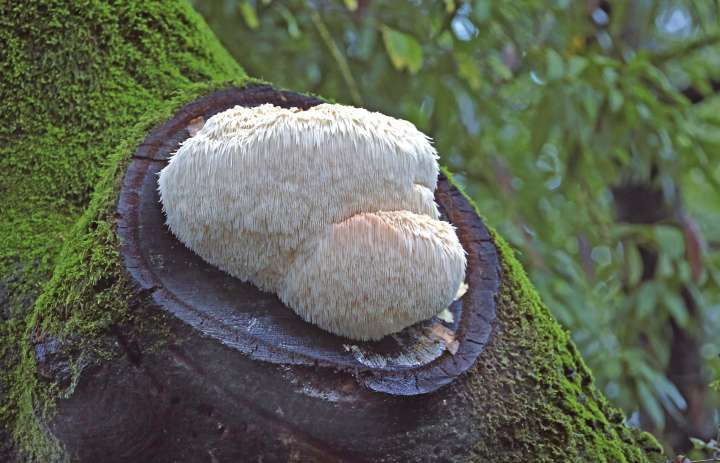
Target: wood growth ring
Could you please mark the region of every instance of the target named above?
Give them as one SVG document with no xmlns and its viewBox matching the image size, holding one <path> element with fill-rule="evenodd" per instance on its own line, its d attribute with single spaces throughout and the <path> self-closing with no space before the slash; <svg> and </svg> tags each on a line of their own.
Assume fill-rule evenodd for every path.
<svg viewBox="0 0 720 463">
<path fill-rule="evenodd" d="M 277 90 L 265 84 L 217 91 L 183 107 L 168 121 L 152 130 L 136 151 L 125 175 L 119 199 L 117 229 L 121 242 L 121 252 L 126 268 L 140 290 L 150 291 L 154 304 L 177 317 L 198 331 L 255 360 L 280 364 L 307 365 L 355 377 L 358 382 L 372 390 L 397 395 L 413 395 L 431 392 L 449 383 L 472 366 L 490 338 L 495 317 L 495 299 L 499 290 L 500 272 L 496 249 L 486 228 L 467 199 L 441 174 L 435 196 L 443 218 L 456 226 L 458 236 L 468 255 L 466 282 L 469 287 L 465 295 L 451 305 L 452 323 L 433 318 L 375 342 L 360 342 L 334 335 L 304 321 L 272 294 L 261 291 L 251 284 L 242 282 L 206 263 L 176 239 L 166 226 L 157 190 L 157 174 L 166 164 L 168 159 L 202 122 L 217 113 L 238 105 L 251 107 L 266 103 L 284 107 L 308 108 L 321 103 L 320 99 Z"/>
</svg>

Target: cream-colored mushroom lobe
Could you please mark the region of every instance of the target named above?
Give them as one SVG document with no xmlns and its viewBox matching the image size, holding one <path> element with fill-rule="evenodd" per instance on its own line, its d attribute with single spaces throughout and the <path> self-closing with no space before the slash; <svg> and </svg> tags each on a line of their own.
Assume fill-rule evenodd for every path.
<svg viewBox="0 0 720 463">
<path fill-rule="evenodd" d="M 466 256 L 452 225 L 439 219 L 433 196 L 438 174 L 437 154 L 429 139 L 408 122 L 359 108 L 325 103 L 303 111 L 265 104 L 254 108 L 237 106 L 211 117 L 197 133 L 182 144 L 159 175 L 159 193 L 169 228 L 177 238 L 204 260 L 239 279 L 275 293 L 303 319 L 333 333 L 359 340 L 375 340 L 438 314 L 451 303 L 465 277 Z"/>
</svg>

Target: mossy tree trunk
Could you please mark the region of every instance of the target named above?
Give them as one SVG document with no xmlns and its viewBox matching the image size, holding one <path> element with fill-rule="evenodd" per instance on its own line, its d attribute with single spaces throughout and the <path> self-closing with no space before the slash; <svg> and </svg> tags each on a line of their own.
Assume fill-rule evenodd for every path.
<svg viewBox="0 0 720 463">
<path fill-rule="evenodd" d="M 2 318 L 0 352 L 4 366 L 0 381 L 3 456 L 21 461 L 240 461 L 249 455 L 264 455 L 264 461 L 404 461 L 421 458 L 430 461 L 662 461 L 654 438 L 624 426 L 622 414 L 608 406 L 568 336 L 549 315 L 506 243 L 491 231 L 486 240 L 493 250 L 501 278 L 493 303 L 496 316 L 489 342 L 464 372 L 440 388 L 410 397 L 387 394 L 341 372 L 316 374 L 320 366 L 269 363 L 208 336 L 169 311 L 158 310 L 157 287 L 138 288 L 121 255 L 117 202 L 128 165 L 154 127 L 178 116 L 179 109 L 220 89 L 245 87 L 252 82 L 222 48 L 200 18 L 184 2 L 51 2 L 0 4 L 0 162 L 2 202 L 0 217 L 0 301 Z M 357 420 L 357 435 L 342 436 L 334 427 L 353 430 L 344 421 Z M 378 428 L 386 435 L 383 446 L 372 446 Z M 297 384 L 297 377 L 322 378 L 322 383 Z M 467 201 L 455 192 L 456 199 L 468 215 Z"/>
</svg>

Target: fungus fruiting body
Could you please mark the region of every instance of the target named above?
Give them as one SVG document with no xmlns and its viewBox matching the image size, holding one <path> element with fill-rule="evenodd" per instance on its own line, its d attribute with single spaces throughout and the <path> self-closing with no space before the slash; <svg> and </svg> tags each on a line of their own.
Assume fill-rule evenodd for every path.
<svg viewBox="0 0 720 463">
<path fill-rule="evenodd" d="M 439 313 L 451 303 L 465 277 L 466 256 L 451 224 L 440 220 L 433 196 L 438 172 L 437 154 L 427 137 L 408 122 L 358 108 L 324 103 L 304 111 L 267 104 L 252 108 L 237 106 L 211 117 L 196 134 L 184 142 L 159 175 L 159 191 L 169 228 L 185 245 L 207 261 L 235 277 L 275 293 L 302 318 L 336 334 L 359 340 L 375 340 Z"/>
</svg>

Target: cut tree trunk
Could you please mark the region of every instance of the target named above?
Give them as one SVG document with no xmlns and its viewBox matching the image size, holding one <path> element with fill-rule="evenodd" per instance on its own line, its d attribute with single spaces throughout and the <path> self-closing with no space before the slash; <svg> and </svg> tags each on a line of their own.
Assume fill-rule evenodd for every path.
<svg viewBox="0 0 720 463">
<path fill-rule="evenodd" d="M 75 6 L 75 2 L 0 7 L 3 67 L 0 87 L 7 109 L 0 117 L 0 162 L 7 173 L 0 184 L 10 206 L 1 219 L 0 257 L 42 256 L 39 272 L 23 274 L 23 287 L 42 288 L 36 301 L 3 329 L 0 348 L 19 352 L 0 376 L 7 394 L 0 415 L 20 461 L 138 462 L 313 461 L 352 462 L 461 461 L 584 461 L 633 462 L 663 461 L 658 445 L 650 435 L 625 427 L 622 414 L 608 405 L 570 339 L 548 313 L 507 244 L 478 218 L 475 209 L 449 178 L 441 177 L 436 195 L 445 219 L 455 225 L 469 259 L 468 292 L 451 307 L 453 323 L 433 319 L 378 342 L 355 342 L 331 335 L 304 322 L 272 295 L 224 275 L 186 250 L 165 228 L 153 177 L 170 153 L 207 117 L 234 104 L 254 105 L 269 101 L 279 105 L 308 107 L 321 100 L 255 85 L 229 57 L 187 4 L 167 1 Z M 10 269 L 0 260 L 1 281 Z"/>
<path fill-rule="evenodd" d="M 441 175 L 436 193 L 436 199 L 443 218 L 455 225 L 460 241 L 468 253 L 467 282 L 470 288 L 465 297 L 449 306 L 454 320 L 450 323 L 437 319 L 419 324 L 376 342 L 358 342 L 334 335 L 304 321 L 272 294 L 261 291 L 251 284 L 243 283 L 205 262 L 176 239 L 166 226 L 159 199 L 157 184 L 158 174 L 195 125 L 217 113 L 237 105 L 254 106 L 265 103 L 306 109 L 322 101 L 289 92 L 278 92 L 267 86 L 253 86 L 248 88 L 219 91 L 184 107 L 167 123 L 153 131 L 137 151 L 126 175 L 119 199 L 117 227 L 123 244 L 121 253 L 132 277 L 140 288 L 150 291 L 156 305 L 184 321 L 199 332 L 256 360 L 283 365 L 317 366 L 319 374 L 328 369 L 333 371 L 332 377 L 346 384 L 351 376 L 370 390 L 397 395 L 415 395 L 434 391 L 453 380 L 472 366 L 488 340 L 495 317 L 495 298 L 498 294 L 500 277 L 497 254 L 488 232 L 467 199 Z M 327 375 L 321 374 L 314 382 L 328 382 Z M 312 379 L 297 378 L 301 384 Z"/>
<path fill-rule="evenodd" d="M 432 455 L 449 459 L 470 450 L 475 436 L 466 432 L 449 439 L 448 430 L 470 430 L 473 418 L 465 410 L 465 400 L 458 394 L 431 394 L 472 367 L 490 337 L 500 279 L 498 257 L 489 233 L 465 197 L 442 176 L 435 195 L 444 217 L 456 226 L 458 235 L 468 254 L 467 293 L 450 307 L 454 322 L 433 319 L 376 342 L 358 342 L 330 334 L 302 320 L 274 295 L 237 280 L 201 260 L 174 237 L 166 227 L 157 192 L 157 174 L 195 125 L 220 111 L 239 105 L 251 106 L 266 103 L 307 109 L 321 100 L 259 86 L 219 91 L 183 107 L 166 123 L 155 129 L 137 150 L 125 177 L 119 197 L 117 228 L 122 242 L 121 255 L 139 293 L 143 293 L 145 310 L 163 311 L 183 322 L 170 325 L 173 337 L 184 339 L 182 345 L 172 346 L 159 358 L 141 355 L 143 340 L 123 341 L 128 359 L 90 373 L 70 401 L 63 401 L 49 427 L 71 455 L 81 461 L 200 461 L 210 455 L 220 459 L 243 458 L 266 461 L 374 461 L 379 460 L 420 461 Z M 408 445 L 407 436 L 413 436 L 414 445 Z"/>
</svg>

